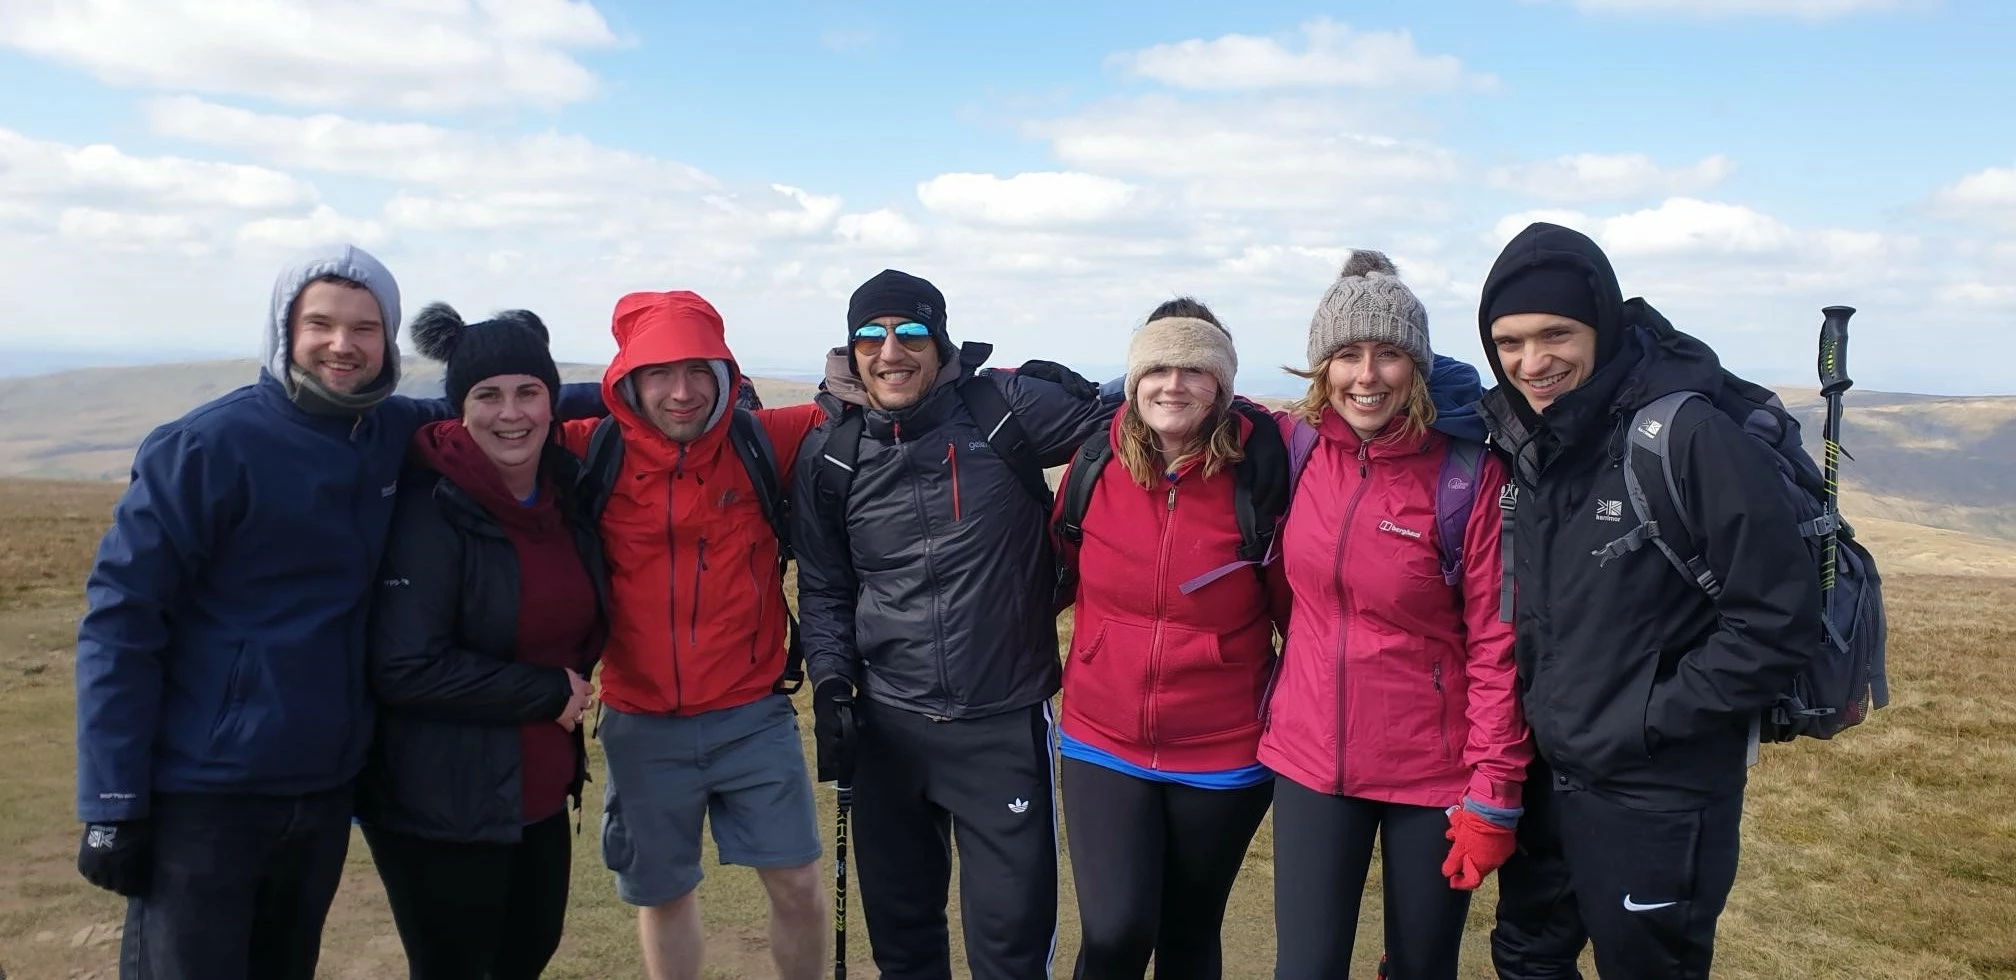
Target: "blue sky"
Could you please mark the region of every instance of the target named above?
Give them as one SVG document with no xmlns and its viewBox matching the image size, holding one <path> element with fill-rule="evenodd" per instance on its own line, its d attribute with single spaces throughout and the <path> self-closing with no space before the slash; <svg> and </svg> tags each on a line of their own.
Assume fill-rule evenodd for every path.
<svg viewBox="0 0 2016 980">
<path fill-rule="evenodd" d="M 1929 0 L 1489 0 L 1408 5 L 1270 3 L 676 4 L 566 0 L 104 0 L 90 5 L 24 0 L 0 4 L 0 293 L 11 297 L 0 350 L 61 350 L 110 359 L 252 352 L 270 278 L 292 248 L 337 236 L 365 244 L 398 273 L 410 308 L 443 299 L 471 314 L 520 305 L 545 315 L 563 358 L 605 360 L 613 301 L 629 289 L 692 288 L 721 306 L 740 357 L 755 370 L 809 371 L 839 334 L 850 288 L 886 265 L 929 276 L 946 290 L 955 336 L 994 341 L 1004 362 L 1041 355 L 1101 369 L 1121 363 L 1129 331 L 1161 299 L 1188 292 L 1214 306 L 1241 342 L 1243 388 L 1272 391 L 1301 353 L 1309 313 L 1351 246 L 1386 249 L 1431 310 L 1435 346 L 1477 363 L 1475 291 L 1500 244 L 1535 215 L 1575 224 L 1605 244 L 1625 282 L 1759 381 L 1809 384 L 1820 305 L 1856 305 L 1854 373 L 1865 388 L 1953 393 L 2016 393 L 2009 338 L 2016 318 L 2016 68 L 2002 49 L 2016 33 L 2016 5 Z"/>
</svg>

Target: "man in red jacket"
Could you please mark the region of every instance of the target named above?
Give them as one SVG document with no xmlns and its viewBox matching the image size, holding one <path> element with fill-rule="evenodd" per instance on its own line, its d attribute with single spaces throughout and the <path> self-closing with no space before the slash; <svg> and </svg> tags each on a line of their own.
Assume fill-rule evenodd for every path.
<svg viewBox="0 0 2016 980">
<path fill-rule="evenodd" d="M 622 434 L 623 458 L 599 521 L 611 571 L 611 636 L 602 658 L 600 738 L 608 766 L 601 850 L 623 900 L 640 908 L 640 935 L 647 972 L 655 980 L 701 976 L 701 930 L 694 890 L 700 880 L 702 819 L 710 819 L 721 862 L 756 868 L 770 899 L 772 955 L 784 980 L 810 980 L 824 965 L 826 921 L 811 789 L 792 705 L 774 689 L 785 664 L 786 613 L 775 538 L 749 474 L 728 439 L 740 376 L 717 310 L 691 291 L 627 294 L 616 305 L 612 328 L 620 350 L 603 378 L 604 397 Z M 801 440 L 825 414 L 812 404 L 752 413 L 773 445 L 783 486 Z M 584 456 L 594 422 L 568 424 L 562 436 L 568 448 Z"/>
</svg>

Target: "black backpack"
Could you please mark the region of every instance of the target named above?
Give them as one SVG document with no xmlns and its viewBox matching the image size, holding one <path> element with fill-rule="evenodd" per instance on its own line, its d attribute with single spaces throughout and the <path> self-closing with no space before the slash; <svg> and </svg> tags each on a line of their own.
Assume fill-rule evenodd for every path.
<svg viewBox="0 0 2016 980">
<path fill-rule="evenodd" d="M 779 579 L 792 558 L 789 503 L 781 478 L 774 448 L 767 433 L 750 410 L 736 406 L 728 414 L 730 444 L 747 473 L 765 519 L 777 540 Z M 613 416 L 603 418 L 592 432 L 581 472 L 582 497 L 589 502 L 590 514 L 599 522 L 621 472 L 624 447 L 619 425 Z M 805 677 L 803 648 L 797 621 L 786 606 L 787 642 L 785 667 L 772 690 L 789 696 L 802 686 Z"/>
<path fill-rule="evenodd" d="M 968 412 L 998 457 L 1008 465 L 1017 479 L 1048 513 L 1054 501 L 1035 449 L 999 388 L 982 372 L 958 381 L 956 390 Z M 826 440 L 815 477 L 816 492 L 813 506 L 824 524 L 842 541 L 846 540 L 846 509 L 866 423 L 865 413 L 857 406 L 847 404 Z"/>
</svg>

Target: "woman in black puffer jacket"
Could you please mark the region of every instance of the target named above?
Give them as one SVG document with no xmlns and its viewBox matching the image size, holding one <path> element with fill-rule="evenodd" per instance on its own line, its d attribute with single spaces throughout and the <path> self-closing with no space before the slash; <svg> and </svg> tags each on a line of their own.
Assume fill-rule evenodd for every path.
<svg viewBox="0 0 2016 980">
<path fill-rule="evenodd" d="M 460 417 L 428 425 L 416 434 L 399 492 L 391 535 L 373 602 L 368 671 L 380 709 L 376 740 L 360 791 L 358 815 L 386 889 L 414 978 L 537 978 L 557 947 L 564 921 L 571 861 L 565 804 L 578 802 L 587 767 L 580 725 L 589 701 L 589 677 L 606 633 L 606 585 L 595 522 L 572 492 L 580 463 L 550 440 L 558 379 L 543 323 L 520 310 L 466 327 L 450 308 L 437 304 L 422 312 L 412 329 L 423 353 L 447 362 L 446 394 Z"/>
</svg>

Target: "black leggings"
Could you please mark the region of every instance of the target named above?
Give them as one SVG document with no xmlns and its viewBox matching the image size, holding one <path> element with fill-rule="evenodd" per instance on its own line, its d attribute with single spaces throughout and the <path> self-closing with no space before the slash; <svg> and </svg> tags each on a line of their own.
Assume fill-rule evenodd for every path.
<svg viewBox="0 0 2016 980">
<path fill-rule="evenodd" d="M 566 911 L 571 869 L 571 841 L 565 812 L 524 828 L 522 842 L 511 844 L 441 842 L 365 827 L 364 834 L 383 882 L 409 964 L 410 980 L 532 980 L 540 975 L 559 944 Z"/>
<path fill-rule="evenodd" d="M 1362 895 L 1369 868 L 1375 832 L 1382 846 L 1384 932 L 1390 980 L 1455 980 L 1462 937 L 1471 892 L 1453 889 L 1440 870 L 1450 846 L 1444 835 L 1450 823 L 1442 808 L 1391 804 L 1314 792 L 1285 777 L 1277 777 L 1273 829 L 1277 942 L 1277 980 L 1348 978 Z"/>
<path fill-rule="evenodd" d="M 1074 976 L 1079 980 L 1142 979 L 1153 954 L 1157 980 L 1217 980 L 1221 975 L 1221 928 L 1227 901 L 1249 844 L 1274 795 L 1272 782 L 1231 790 L 1209 790 L 1141 779 L 1067 757 L 1061 767 L 1063 803 L 1081 924 L 1081 947 Z"/>
</svg>

